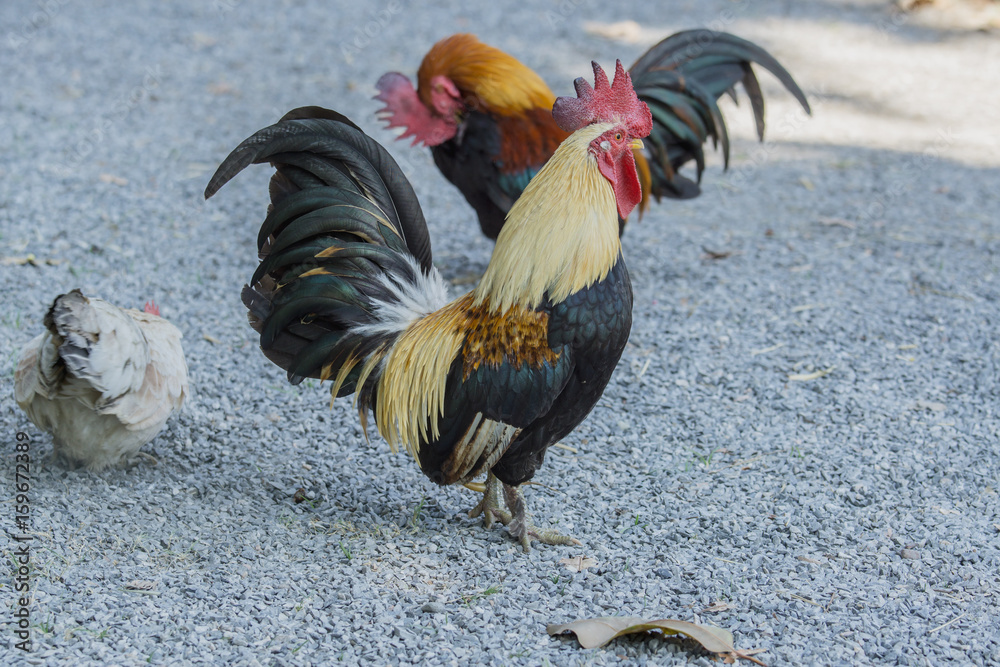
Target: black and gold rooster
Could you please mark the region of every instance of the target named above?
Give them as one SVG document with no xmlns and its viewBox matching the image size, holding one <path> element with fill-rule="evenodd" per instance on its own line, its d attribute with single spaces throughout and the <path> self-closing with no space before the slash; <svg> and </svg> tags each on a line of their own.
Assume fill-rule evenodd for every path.
<svg viewBox="0 0 1000 667">
<path fill-rule="evenodd" d="M 565 545 L 575 540 L 532 526 L 519 487 L 540 468 L 547 448 L 571 432 L 590 412 L 602 394 L 626 344 L 631 324 L 632 292 L 619 241 L 618 217 L 629 213 L 642 197 L 632 151 L 651 130 L 650 110 L 637 97 L 619 61 L 613 86 L 595 62 L 596 88 L 577 78 L 577 98 L 559 98 L 552 114 L 569 135 L 511 209 L 481 283 L 471 292 L 454 300 L 432 263 L 426 223 L 411 187 L 387 151 L 341 114 L 316 107 L 298 109 L 241 143 L 221 165 L 205 191 L 208 198 L 250 163 L 270 162 L 276 169 L 270 184 L 271 205 L 258 237 L 261 262 L 242 295 L 265 355 L 286 371 L 293 384 L 307 377 L 333 381 L 333 396 L 355 394 L 362 424 L 372 410 L 379 433 L 395 448 L 402 444 L 430 479 L 441 485 L 465 483 L 487 472 L 485 494 L 472 515 L 483 513 L 487 526 L 498 518 L 527 550 L 532 539 Z"/>
</svg>

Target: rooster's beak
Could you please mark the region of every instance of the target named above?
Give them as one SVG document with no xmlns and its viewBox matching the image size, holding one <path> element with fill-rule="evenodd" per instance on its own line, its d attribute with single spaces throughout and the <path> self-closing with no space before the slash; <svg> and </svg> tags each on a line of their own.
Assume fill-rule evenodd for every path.
<svg viewBox="0 0 1000 667">
<path fill-rule="evenodd" d="M 637 138 L 632 140 L 631 145 L 632 150 L 640 150 L 644 149 L 644 142 L 640 139 Z"/>
</svg>

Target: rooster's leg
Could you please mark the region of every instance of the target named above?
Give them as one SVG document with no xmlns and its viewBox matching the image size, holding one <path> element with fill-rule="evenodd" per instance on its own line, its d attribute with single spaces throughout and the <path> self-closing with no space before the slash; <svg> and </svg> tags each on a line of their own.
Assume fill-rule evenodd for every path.
<svg viewBox="0 0 1000 667">
<path fill-rule="evenodd" d="M 492 472 L 488 472 L 482 499 L 469 513 L 470 519 L 482 514 L 485 527 L 490 529 L 496 519 L 507 526 L 512 520 L 512 515 L 505 507 L 501 492 L 502 484 L 499 479 L 494 476 Z"/>
<path fill-rule="evenodd" d="M 553 530 L 537 528 L 531 521 L 530 516 L 526 510 L 524 497 L 519 487 L 503 484 L 504 497 L 512 515 L 512 520 L 507 523 L 509 534 L 521 543 L 524 552 L 530 551 L 531 539 L 536 539 L 540 542 L 552 545 L 580 545 L 579 541 L 571 537 L 562 535 Z"/>
</svg>

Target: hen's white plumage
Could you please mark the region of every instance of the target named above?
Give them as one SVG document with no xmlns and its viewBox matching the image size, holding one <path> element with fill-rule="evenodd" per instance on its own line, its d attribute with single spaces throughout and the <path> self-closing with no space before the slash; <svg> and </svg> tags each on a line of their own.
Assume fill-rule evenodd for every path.
<svg viewBox="0 0 1000 667">
<path fill-rule="evenodd" d="M 171 413 L 180 408 L 188 391 L 187 368 L 180 341 L 182 335 L 176 327 L 157 315 L 132 309 L 122 309 L 100 299 L 88 299 L 77 289 L 56 298 L 44 320 L 47 330 L 28 343 L 21 351 L 15 374 L 15 399 L 35 425 L 53 435 L 54 456 L 71 465 L 95 470 L 130 462 L 141 447 L 161 431 Z"/>
</svg>

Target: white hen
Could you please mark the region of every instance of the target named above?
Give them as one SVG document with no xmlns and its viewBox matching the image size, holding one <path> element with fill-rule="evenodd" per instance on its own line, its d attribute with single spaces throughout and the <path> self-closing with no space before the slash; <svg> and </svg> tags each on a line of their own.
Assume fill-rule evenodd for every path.
<svg viewBox="0 0 1000 667">
<path fill-rule="evenodd" d="M 15 374 L 15 400 L 35 425 L 53 435 L 54 457 L 74 467 L 83 465 L 92 471 L 132 462 L 141 447 L 161 431 L 171 413 L 180 408 L 188 391 L 187 368 L 180 341 L 182 335 L 176 327 L 159 316 L 155 305 L 146 304 L 146 312 L 122 309 L 100 299 L 88 299 L 78 289 L 57 297 L 43 320 L 48 331 L 34 338 L 21 351 Z"/>
</svg>

